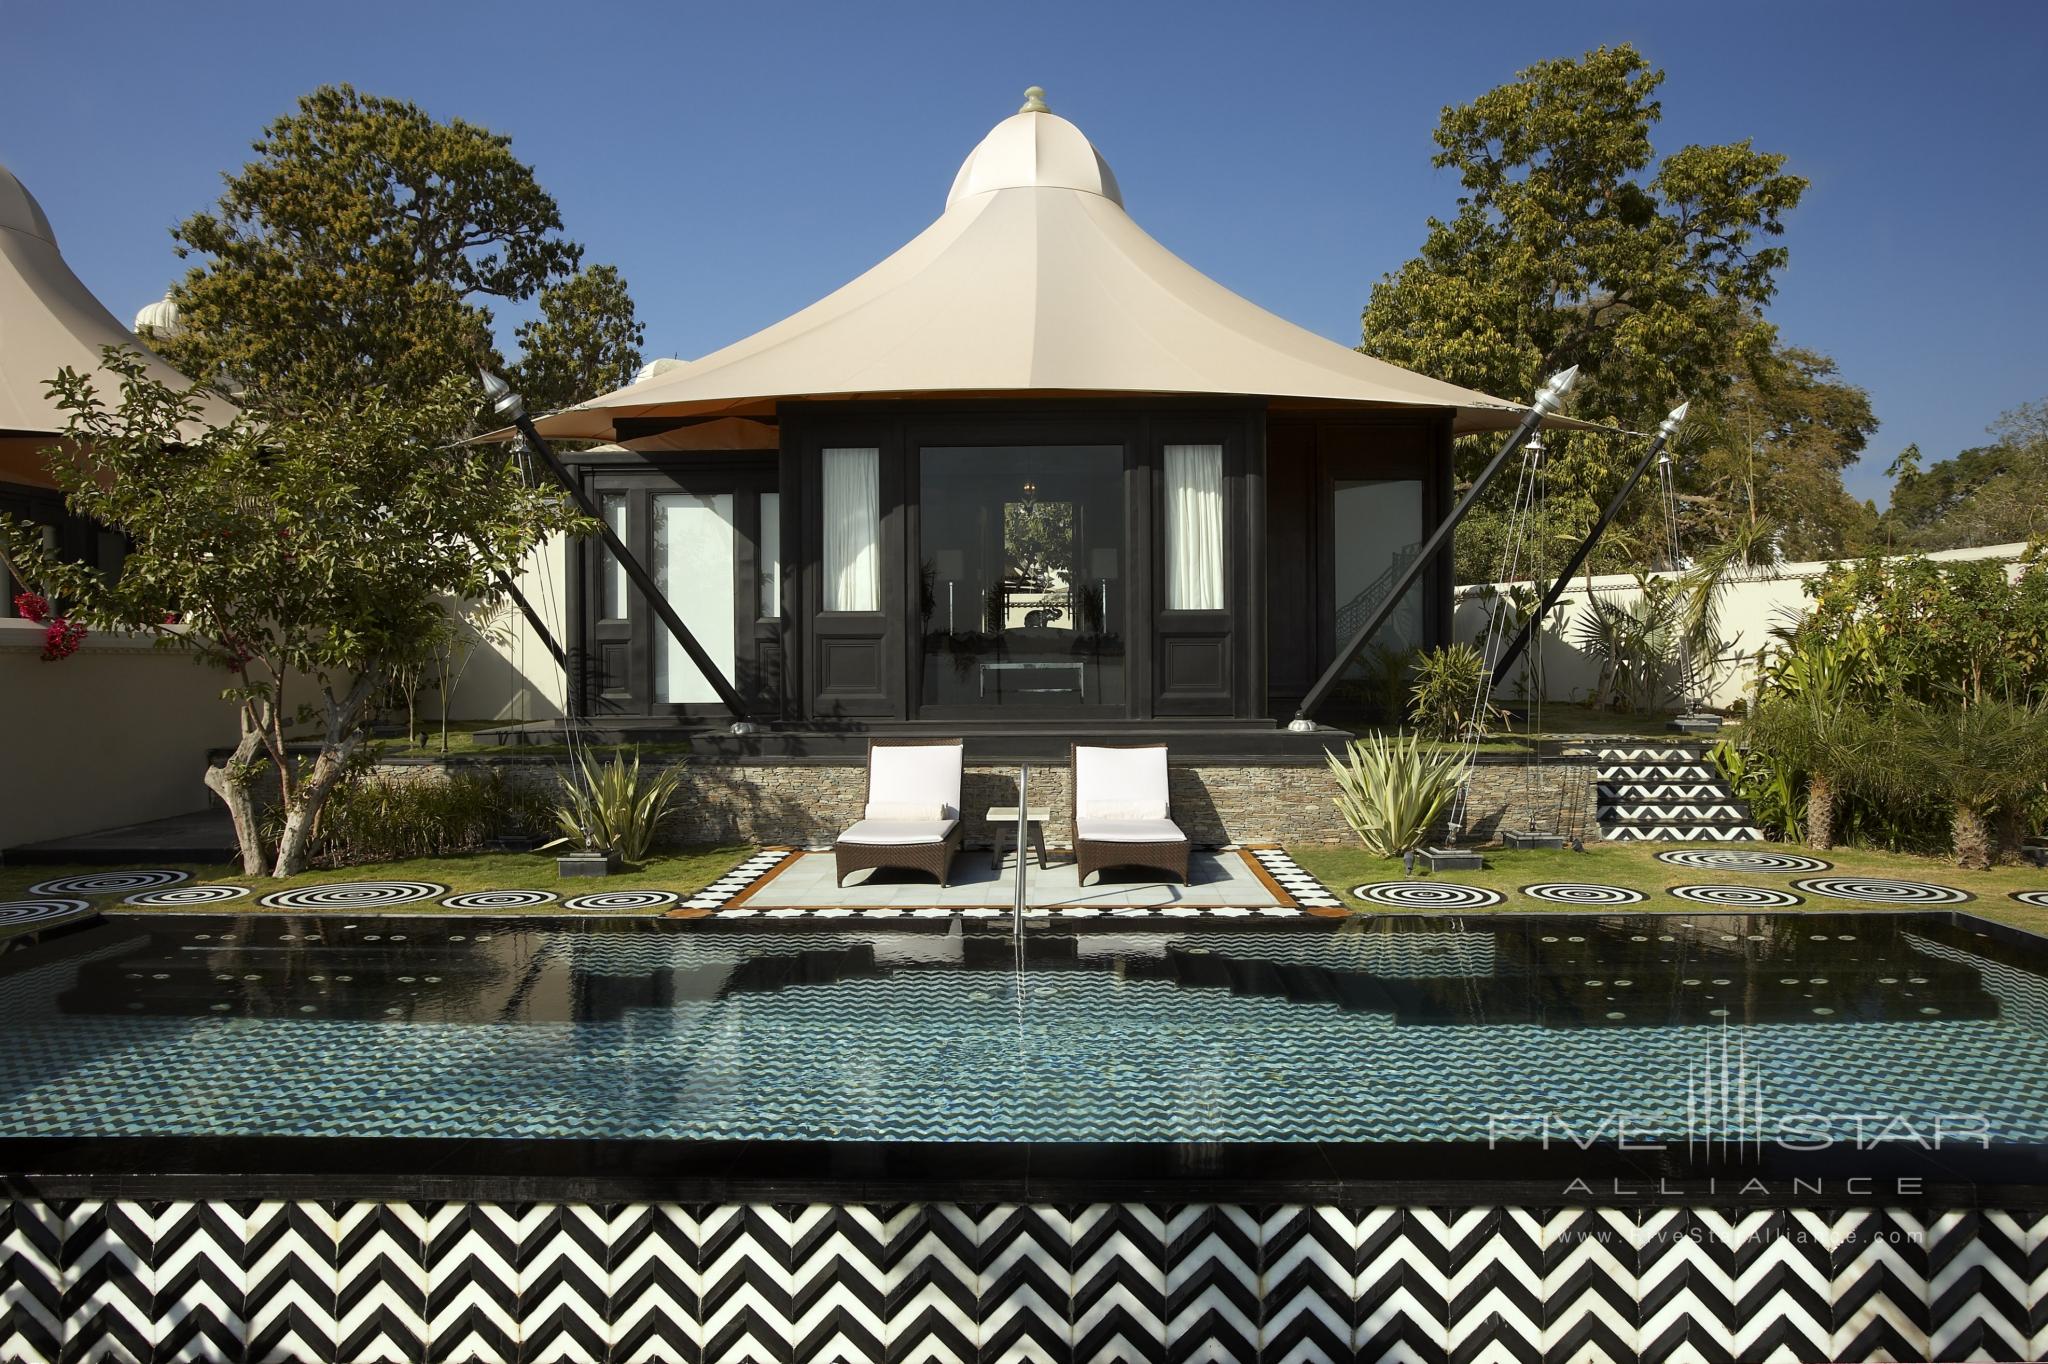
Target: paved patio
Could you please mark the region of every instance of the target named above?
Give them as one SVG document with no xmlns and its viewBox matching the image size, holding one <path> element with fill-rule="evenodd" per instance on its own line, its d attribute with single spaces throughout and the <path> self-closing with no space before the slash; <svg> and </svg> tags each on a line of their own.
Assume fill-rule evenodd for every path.
<svg viewBox="0 0 2048 1364">
<path fill-rule="evenodd" d="M 941 888 L 932 877 L 886 869 L 854 873 L 843 888 L 836 885 L 833 854 L 825 852 L 802 853 L 745 901 L 752 908 L 802 908 L 1009 907 L 1015 899 L 1016 855 L 1006 857 L 1003 872 L 992 871 L 986 850 L 965 850 L 953 864 L 951 885 Z M 1051 868 L 1041 868 L 1033 858 L 1028 867 L 1027 894 L 1031 907 L 1267 907 L 1291 903 L 1255 871 L 1249 859 L 1233 849 L 1217 852 L 1196 851 L 1190 858 L 1191 886 L 1161 881 L 1148 872 L 1103 872 L 1088 886 L 1079 885 L 1072 860 L 1056 852 Z"/>
</svg>

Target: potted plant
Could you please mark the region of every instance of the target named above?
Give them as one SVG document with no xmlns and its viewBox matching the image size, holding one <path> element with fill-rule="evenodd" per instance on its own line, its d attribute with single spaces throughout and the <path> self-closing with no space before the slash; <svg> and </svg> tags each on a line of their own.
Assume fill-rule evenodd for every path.
<svg viewBox="0 0 2048 1364">
<path fill-rule="evenodd" d="M 566 846 L 572 849 L 557 856 L 558 872 L 564 878 L 605 876 L 620 870 L 623 864 L 644 862 L 659 825 L 672 808 L 680 786 L 682 770 L 674 766 L 646 778 L 642 774 L 639 755 L 635 749 L 629 766 L 625 755 L 616 755 L 609 764 L 594 766 L 579 756 L 575 779 L 562 778 L 565 799 L 554 811 L 562 836 L 541 847 L 540 851 Z"/>
</svg>

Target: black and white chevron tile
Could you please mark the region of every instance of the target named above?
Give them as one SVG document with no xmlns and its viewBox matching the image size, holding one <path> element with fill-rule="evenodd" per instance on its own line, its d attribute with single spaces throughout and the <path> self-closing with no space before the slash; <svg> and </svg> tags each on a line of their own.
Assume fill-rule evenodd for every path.
<svg viewBox="0 0 2048 1364">
<path fill-rule="evenodd" d="M 1763 835 L 1703 748 L 1695 745 L 1637 745 L 1574 745 L 1564 751 L 1594 763 L 1596 812 L 1603 838 L 1610 841 L 1741 842 L 1761 840 Z"/>
<path fill-rule="evenodd" d="M 2048 1346 L 2048 1215 L 1985 1210 L 1658 1210 L 1105 1204 L 1061 1205 L 766 1205 L 44 1201 L 21 1196 L 0 1207 L 0 1272 L 7 1307 L 0 1359 L 719 1361 L 945 1362 L 974 1360 L 1271 1361 L 1402 1358 L 1427 1360 L 2039 1358 Z"/>
</svg>

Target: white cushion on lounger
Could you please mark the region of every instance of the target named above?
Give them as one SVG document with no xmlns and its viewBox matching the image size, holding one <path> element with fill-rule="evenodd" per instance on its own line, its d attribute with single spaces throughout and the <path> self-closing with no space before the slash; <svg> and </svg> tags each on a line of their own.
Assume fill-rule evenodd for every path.
<svg viewBox="0 0 2048 1364">
<path fill-rule="evenodd" d="M 917 802 L 870 802 L 866 805 L 864 817 L 869 820 L 930 822 L 946 820 L 950 817 L 943 803 L 936 801 Z"/>
<path fill-rule="evenodd" d="M 1162 820 L 1168 818 L 1168 807 L 1165 801 L 1116 801 L 1098 800 L 1089 802 L 1080 812 L 1082 818 L 1100 820 Z"/>
<path fill-rule="evenodd" d="M 958 822 L 951 819 L 936 821 L 912 821 L 864 819 L 841 833 L 837 841 L 855 844 L 901 846 L 941 842 Z"/>
<path fill-rule="evenodd" d="M 1077 825 L 1078 838 L 1093 841 L 1137 843 L 1171 843 L 1185 841 L 1185 835 L 1173 821 L 1166 819 L 1080 819 Z"/>
<path fill-rule="evenodd" d="M 1074 754 L 1076 812 L 1083 818 L 1112 816 L 1136 804 L 1155 806 L 1163 814 L 1169 802 L 1167 751 L 1164 747 L 1110 748 L 1078 746 Z"/>
<path fill-rule="evenodd" d="M 868 801 L 876 805 L 941 805 L 946 818 L 956 818 L 960 809 L 962 774 L 962 746 L 955 744 L 905 744 L 875 746 L 871 749 Z"/>
</svg>

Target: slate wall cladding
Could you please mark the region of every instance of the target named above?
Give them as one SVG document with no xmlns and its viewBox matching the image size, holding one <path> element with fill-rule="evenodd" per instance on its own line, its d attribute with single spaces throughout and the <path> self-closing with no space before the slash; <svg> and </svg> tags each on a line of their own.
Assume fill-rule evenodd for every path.
<svg viewBox="0 0 2048 1364">
<path fill-rule="evenodd" d="M 76 1359 L 818 1362 L 1076 1359 L 1126 1361 L 1408 1359 L 1412 1360 L 2040 1358 L 2048 1343 L 2048 1215 L 1987 1210 L 1670 1208 L 1647 1210 L 1199 1204 L 765 1204 L 46 1200 L 20 1194 L 0 1206 L 0 1281 L 6 1288 L 0 1359 L 13 1364 Z"/>
<path fill-rule="evenodd" d="M 684 760 L 683 796 L 666 832 L 682 844 L 746 843 L 824 846 L 861 817 L 865 769 L 857 764 L 801 763 L 746 765 Z M 1334 781 L 1320 765 L 1216 765 L 1170 767 L 1173 814 L 1197 844 L 1337 843 L 1353 841 L 1333 803 Z M 1549 759 L 1539 764 L 1481 762 L 1472 772 L 1466 824 L 1484 840 L 1504 829 L 1530 829 L 1596 839 L 1593 765 Z M 381 765 L 376 774 L 390 780 L 431 780 L 440 774 L 489 764 L 513 782 L 552 793 L 566 767 L 554 759 L 514 758 Z M 964 787 L 968 845 L 988 846 L 992 836 L 984 812 L 1016 801 L 1016 766 L 969 766 Z M 1064 764 L 1031 768 L 1030 793 L 1033 804 L 1051 808 L 1048 841 L 1058 847 L 1068 843 L 1071 795 Z"/>
</svg>

